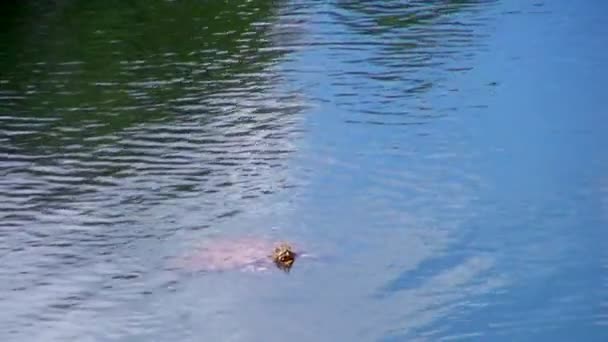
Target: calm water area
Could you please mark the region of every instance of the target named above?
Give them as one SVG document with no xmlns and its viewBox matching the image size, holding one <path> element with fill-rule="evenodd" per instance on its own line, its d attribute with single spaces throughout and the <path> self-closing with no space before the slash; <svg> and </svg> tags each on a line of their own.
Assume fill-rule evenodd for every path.
<svg viewBox="0 0 608 342">
<path fill-rule="evenodd" d="M 608 341 L 608 95 L 603 82 L 608 78 L 608 2 L 600 0 L 405 0 L 263 1 L 159 0 L 133 1 L 12 0 L 0 2 L 0 342 L 193 341 Z M 277 270 L 227 269 L 220 259 L 214 272 L 186 269 L 173 262 L 201 246 L 242 246 L 233 253 L 267 253 L 256 249 L 259 241 L 288 240 L 314 257 L 298 259 L 289 274 Z"/>
</svg>

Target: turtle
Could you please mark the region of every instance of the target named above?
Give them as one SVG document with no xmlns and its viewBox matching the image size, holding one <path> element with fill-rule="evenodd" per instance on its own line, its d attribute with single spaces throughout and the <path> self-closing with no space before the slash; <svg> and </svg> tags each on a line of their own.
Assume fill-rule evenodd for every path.
<svg viewBox="0 0 608 342">
<path fill-rule="evenodd" d="M 287 271 L 289 271 L 293 265 L 298 254 L 294 251 L 291 245 L 283 242 L 275 247 L 272 253 L 272 259 L 278 268 Z"/>
<path fill-rule="evenodd" d="M 178 259 L 177 267 L 191 271 L 199 271 L 214 272 L 239 270 L 248 271 L 267 271 L 273 264 L 279 269 L 288 273 L 292 268 L 299 257 L 308 255 L 300 251 L 296 251 L 293 244 L 283 241 L 275 242 L 265 239 L 249 237 L 242 238 L 230 238 L 210 239 L 202 246 L 192 253 Z"/>
</svg>

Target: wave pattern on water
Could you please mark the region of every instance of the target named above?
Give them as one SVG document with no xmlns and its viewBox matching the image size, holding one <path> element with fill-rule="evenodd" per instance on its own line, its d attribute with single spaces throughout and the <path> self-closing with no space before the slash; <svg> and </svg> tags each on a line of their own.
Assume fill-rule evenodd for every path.
<svg viewBox="0 0 608 342">
<path fill-rule="evenodd" d="M 446 81 L 455 74 L 463 74 L 472 69 L 472 57 L 484 49 L 483 42 L 488 33 L 479 29 L 491 18 L 482 14 L 494 1 L 435 2 L 415 1 L 404 3 L 397 1 L 339 1 L 335 5 L 322 10 L 312 7 L 315 12 L 309 24 L 315 28 L 304 40 L 309 47 L 310 59 L 316 59 L 321 54 L 333 62 L 327 63 L 320 60 L 318 65 L 304 66 L 292 71 L 297 74 L 312 73 L 318 76 L 315 80 L 324 85 L 325 92 L 318 96 L 322 101 L 335 103 L 340 110 L 347 113 L 339 118 L 345 122 L 353 124 L 405 126 L 423 124 L 445 116 L 458 108 L 451 106 L 443 108 L 441 98 L 455 95 L 460 89 L 449 87 Z M 434 95 L 429 99 L 428 92 Z"/>
<path fill-rule="evenodd" d="M 579 29 L 602 30 L 601 19 L 582 13 L 590 6 L 564 1 L 542 2 L 480 0 L 392 1 L 178 1 L 154 0 L 114 3 L 65 1 L 42 4 L 24 0 L 0 5 L 7 18 L 0 26 L 0 107 L 0 287 L 0 341 L 127 340 L 131 341 L 264 340 L 428 340 L 515 339 L 533 336 L 558 337 L 562 331 L 591 331 L 591 337 L 600 336 L 606 323 L 606 261 L 598 228 L 606 222 L 605 187 L 598 192 L 593 179 L 606 162 L 591 146 L 602 146 L 592 92 L 582 91 L 584 81 L 603 66 L 596 39 L 589 39 Z M 297 263 L 291 274 L 191 273 L 167 266 L 200 242 L 249 241 L 280 234 L 307 245 L 314 261 Z M 583 47 L 568 50 L 560 39 L 570 39 Z"/>
<path fill-rule="evenodd" d="M 47 340 L 71 338 L 82 340 L 83 328 L 77 323 L 89 319 L 121 336 L 117 321 L 96 318 L 125 300 L 146 297 L 153 290 L 171 285 L 171 280 L 163 279 L 163 251 L 144 257 L 150 245 L 166 239 L 180 231 L 200 230 L 237 214 L 245 207 L 296 185 L 286 171 L 302 130 L 298 114 L 308 105 L 297 88 L 292 90 L 275 68 L 285 52 L 272 48 L 289 30 L 274 29 L 275 9 L 258 4 L 243 4 L 234 9 L 223 5 L 207 7 L 193 2 L 174 4 L 158 1 L 140 5 L 141 14 L 149 17 L 132 28 L 129 22 L 130 12 L 95 4 L 72 4 L 53 12 L 39 19 L 29 3 L 21 5 L 34 17 L 22 17 L 26 26 L 36 17 L 48 27 L 29 34 L 35 45 L 12 48 L 23 57 L 16 66 L 3 54 L 0 95 L 0 257 L 4 266 L 0 272 L 0 321 L 5 329 L 0 335 L 26 339 L 37 337 Z M 117 26 L 99 22 L 104 12 L 107 18 L 126 16 Z M 182 222 L 186 213 L 196 213 L 196 220 Z M 124 327 L 123 334 L 133 334 L 138 328 Z M 175 44 L 170 44 L 163 35 L 173 36 Z M 157 24 L 163 30 L 155 33 Z"/>
</svg>

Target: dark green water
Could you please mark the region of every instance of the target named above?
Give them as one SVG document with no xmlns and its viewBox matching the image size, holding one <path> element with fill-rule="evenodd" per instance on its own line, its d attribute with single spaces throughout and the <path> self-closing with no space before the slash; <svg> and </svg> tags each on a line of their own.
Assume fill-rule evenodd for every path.
<svg viewBox="0 0 608 342">
<path fill-rule="evenodd" d="M 0 341 L 471 341 L 604 341 L 608 339 L 608 255 L 606 248 L 608 213 L 608 164 L 605 109 L 608 102 L 601 85 L 608 75 L 607 27 L 602 16 L 608 8 L 602 1 L 232 1 L 56 1 L 4 1 L 0 10 Z M 193 252 L 202 243 L 215 245 L 243 239 L 288 240 L 305 247 L 315 258 L 302 258 L 288 275 L 277 270 L 201 272 L 175 267 L 175 259 Z"/>
</svg>

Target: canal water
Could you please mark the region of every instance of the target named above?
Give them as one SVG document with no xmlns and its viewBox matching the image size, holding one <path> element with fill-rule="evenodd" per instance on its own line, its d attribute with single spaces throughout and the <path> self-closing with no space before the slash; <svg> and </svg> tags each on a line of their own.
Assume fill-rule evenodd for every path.
<svg viewBox="0 0 608 342">
<path fill-rule="evenodd" d="M 120 1 L 90 2 L 64 1 L 5 1 L 0 6 L 0 341 L 8 341 L 602 341 L 608 341 L 608 152 L 605 81 L 608 76 L 608 26 L 604 25 L 605 1 L 444 0 L 428 1 Z M 261 241 L 287 240 L 305 249 L 313 257 L 297 259 L 292 272 L 228 269 L 218 259 L 213 273 L 188 269 L 175 262 L 203 245 L 242 246 L 233 253 L 267 253 L 254 250 Z"/>
</svg>

